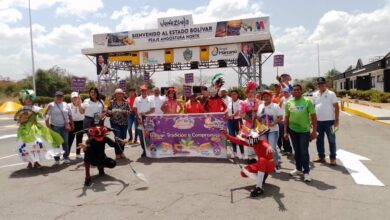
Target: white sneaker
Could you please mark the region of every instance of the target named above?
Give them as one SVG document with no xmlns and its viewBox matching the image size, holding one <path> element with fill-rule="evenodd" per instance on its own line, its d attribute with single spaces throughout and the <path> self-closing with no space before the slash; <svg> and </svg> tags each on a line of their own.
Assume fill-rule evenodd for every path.
<svg viewBox="0 0 390 220">
<path fill-rule="evenodd" d="M 77 154 L 76 157 L 76 159 L 83 159 L 83 157 L 79 154 Z"/>
<path fill-rule="evenodd" d="M 69 164 L 71 161 L 69 159 L 65 159 L 63 160 L 65 164 Z"/>
<path fill-rule="evenodd" d="M 295 169 L 289 173 L 292 177 L 293 176 L 300 175 L 302 172 L 296 169 Z"/>
<path fill-rule="evenodd" d="M 280 173 L 281 171 L 281 170 L 280 166 L 275 166 L 275 168 L 274 172 L 276 173 Z"/>
<path fill-rule="evenodd" d="M 309 174 L 307 173 L 305 174 L 304 175 L 304 182 L 311 182 L 312 179 L 311 178 Z"/>
</svg>

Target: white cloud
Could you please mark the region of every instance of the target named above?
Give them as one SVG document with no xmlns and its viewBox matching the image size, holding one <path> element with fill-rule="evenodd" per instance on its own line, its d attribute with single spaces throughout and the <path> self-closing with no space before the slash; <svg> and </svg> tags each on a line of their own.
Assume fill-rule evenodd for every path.
<svg viewBox="0 0 390 220">
<path fill-rule="evenodd" d="M 319 43 L 320 55 L 320 62 L 321 74 L 325 73 L 335 65 L 336 69 L 342 72 L 350 65 L 354 66 L 359 58 L 362 58 L 364 64 L 368 63 L 370 58 L 377 56 L 383 56 L 390 51 L 390 41 L 389 43 L 390 29 L 388 26 L 390 23 L 390 1 L 385 7 L 369 12 L 354 14 L 342 11 L 329 11 L 322 16 L 313 32 L 310 32 L 302 26 L 285 28 L 283 32 L 278 31 L 274 34 L 276 53 L 280 53 L 285 54 L 285 67 L 281 68 L 279 72 L 287 72 L 296 78 L 301 78 L 317 76 L 317 43 Z M 268 82 L 273 81 L 276 70 L 272 66 L 272 59 L 265 66 L 264 72 L 269 72 L 272 77 L 264 75 Z"/>
<path fill-rule="evenodd" d="M 97 24 L 90 23 L 86 23 L 76 26 L 70 25 L 68 24 L 59 26 L 54 28 L 51 32 L 46 35 L 39 38 L 35 41 L 38 46 L 44 47 L 48 45 L 58 47 L 66 50 L 70 52 L 80 53 L 81 48 L 88 48 L 92 47 L 92 38 L 93 34 L 102 33 L 106 33 L 112 31 L 108 28 Z"/>
<path fill-rule="evenodd" d="M 60 5 L 56 10 L 56 14 L 60 16 L 69 16 L 76 15 L 76 16 L 84 18 L 85 17 L 91 13 L 96 12 L 100 9 L 104 7 L 103 2 L 102 0 L 62 0 Z"/>
<path fill-rule="evenodd" d="M 30 0 L 32 10 L 37 10 L 49 8 L 57 6 L 55 11 L 58 16 L 77 16 L 83 18 L 92 13 L 96 12 L 104 7 L 102 0 Z M 16 7 L 28 8 L 28 0 L 0 0 L 0 9 L 6 9 Z"/>
<path fill-rule="evenodd" d="M 14 51 L 19 51 L 21 47 L 22 48 L 29 47 L 30 41 L 30 32 L 29 27 L 19 27 L 13 28 L 6 24 L 1 24 L 0 22 L 0 37 L 2 44 L 2 54 L 9 54 L 13 52 Z M 32 25 L 34 39 L 37 38 L 41 37 L 46 31 L 45 27 L 37 24 Z"/>
<path fill-rule="evenodd" d="M 31 8 L 32 10 L 36 10 L 40 9 L 47 8 L 51 7 L 58 2 L 64 0 L 30 0 Z M 1 0 L 0 3 L 0 9 L 8 8 L 13 7 L 19 7 L 28 8 L 28 0 Z"/>
<path fill-rule="evenodd" d="M 13 23 L 18 21 L 22 19 L 22 14 L 17 10 L 13 8 L 9 8 L 5 9 L 0 9 L 0 19 L 1 23 Z"/>
<path fill-rule="evenodd" d="M 147 5 L 139 11 L 135 11 L 126 6 L 122 7 L 121 10 L 115 11 L 111 14 L 111 19 L 116 20 L 121 19 L 120 23 L 116 27 L 116 31 L 137 30 L 157 28 L 157 19 L 163 17 L 169 17 L 187 14 L 193 14 L 194 23 L 207 23 L 219 20 L 262 16 L 266 15 L 262 12 L 261 4 L 259 1 L 251 0 L 226 0 L 222 1 L 216 0 L 211 0 L 207 6 L 200 6 L 193 10 L 185 10 L 170 8 L 165 11 L 161 11 L 155 8 L 150 9 Z"/>
</svg>

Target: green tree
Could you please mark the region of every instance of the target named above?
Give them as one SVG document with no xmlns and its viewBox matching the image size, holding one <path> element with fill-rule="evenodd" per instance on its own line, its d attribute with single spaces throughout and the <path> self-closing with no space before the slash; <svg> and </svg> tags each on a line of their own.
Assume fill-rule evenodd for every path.
<svg viewBox="0 0 390 220">
<path fill-rule="evenodd" d="M 333 77 L 342 73 L 340 72 L 339 71 L 335 69 L 332 69 L 328 71 L 325 75 L 326 80 L 327 84 L 328 89 L 329 88 L 333 88 Z"/>
<path fill-rule="evenodd" d="M 131 79 L 130 76 L 126 77 L 126 91 L 124 92 L 127 92 L 130 88 L 135 89 L 138 91 L 139 91 L 139 87 L 144 84 L 145 84 L 143 79 L 143 75 L 141 74 L 142 75 L 134 76 Z M 154 81 L 150 78 L 148 84 L 147 82 L 147 86 L 150 90 L 151 89 L 156 86 L 155 85 Z"/>
</svg>

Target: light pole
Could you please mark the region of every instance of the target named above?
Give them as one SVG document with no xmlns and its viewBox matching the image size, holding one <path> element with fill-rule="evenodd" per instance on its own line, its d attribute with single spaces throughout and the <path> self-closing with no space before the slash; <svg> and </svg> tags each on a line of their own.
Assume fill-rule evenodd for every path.
<svg viewBox="0 0 390 220">
<path fill-rule="evenodd" d="M 318 65 L 318 76 L 319 78 L 321 74 L 320 69 L 320 55 L 319 42 L 315 43 L 317 44 L 317 55 L 318 61 L 317 59 Z"/>
<path fill-rule="evenodd" d="M 31 51 L 32 67 L 32 72 L 33 88 L 35 94 L 36 94 L 36 90 L 35 75 L 35 64 L 34 59 L 33 42 L 32 30 L 31 13 L 31 9 L 30 0 L 28 0 L 29 12 L 29 17 L 30 33 L 30 39 Z"/>
</svg>

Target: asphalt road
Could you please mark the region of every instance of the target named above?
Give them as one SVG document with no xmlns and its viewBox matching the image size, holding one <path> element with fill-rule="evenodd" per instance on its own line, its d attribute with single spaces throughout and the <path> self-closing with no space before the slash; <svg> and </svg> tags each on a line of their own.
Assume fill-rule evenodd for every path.
<svg viewBox="0 0 390 220">
<path fill-rule="evenodd" d="M 388 219 L 390 212 L 390 191 L 388 187 L 390 180 L 389 164 L 390 126 L 349 115 L 343 113 L 337 139 L 338 148 L 372 159 L 363 163 L 386 187 L 357 185 L 339 160 L 337 168 L 322 164 L 312 164 L 313 168 L 311 174 L 313 181 L 308 184 L 287 175 L 293 168 L 292 160 L 283 156 L 282 173 L 272 175 L 265 186 L 265 194 L 257 199 L 250 199 L 248 190 L 254 185 L 254 181 L 239 177 L 239 167 L 228 160 L 220 160 L 193 158 L 186 159 L 182 158 L 153 160 L 149 159 L 139 160 L 140 151 L 139 146 L 128 147 L 125 154 L 135 162 L 131 163 L 136 170 L 145 174 L 150 182 L 149 187 L 134 177 L 128 166 L 129 160 L 123 161 L 116 168 L 106 171 L 107 176 L 103 177 L 94 176 L 92 187 L 83 187 L 84 172 L 81 161 L 74 160 L 72 164 L 52 167 L 53 161 L 44 162 L 45 167 L 37 170 L 27 170 L 15 154 L 16 145 L 15 138 L 4 138 L 4 135 L 12 135 L 16 133 L 16 127 L 12 121 L 0 115 L 0 219 L 160 219 L 312 219 Z M 311 159 L 315 158 L 315 143 L 310 143 Z M 108 150 L 107 154 L 113 156 L 113 150 Z M 96 175 L 98 170 L 92 169 L 92 175 Z"/>
</svg>

